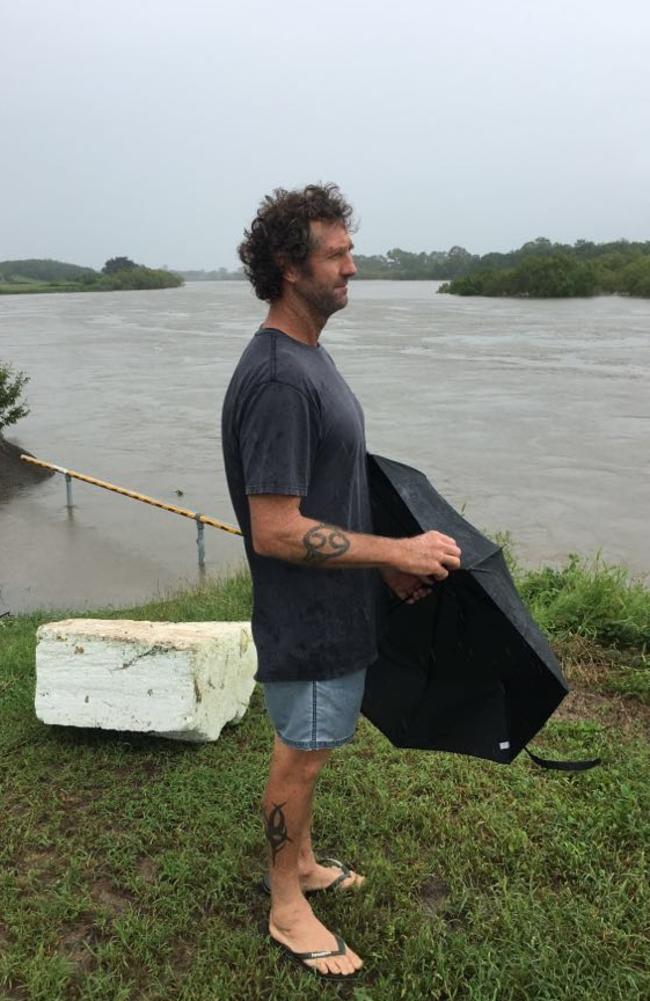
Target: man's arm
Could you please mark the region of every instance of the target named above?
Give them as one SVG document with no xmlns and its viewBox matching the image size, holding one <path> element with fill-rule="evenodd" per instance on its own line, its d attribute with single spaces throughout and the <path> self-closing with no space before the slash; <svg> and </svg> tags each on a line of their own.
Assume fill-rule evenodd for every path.
<svg viewBox="0 0 650 1001">
<path fill-rule="evenodd" d="M 249 495 L 253 549 L 258 555 L 272 557 L 301 565 L 324 568 L 375 568 L 396 570 L 422 577 L 433 576 L 440 581 L 448 576 L 449 571 L 460 567 L 460 550 L 453 539 L 434 530 L 411 538 L 394 539 L 373 535 L 356 533 L 304 517 L 300 510 L 301 497 L 266 495 Z"/>
</svg>

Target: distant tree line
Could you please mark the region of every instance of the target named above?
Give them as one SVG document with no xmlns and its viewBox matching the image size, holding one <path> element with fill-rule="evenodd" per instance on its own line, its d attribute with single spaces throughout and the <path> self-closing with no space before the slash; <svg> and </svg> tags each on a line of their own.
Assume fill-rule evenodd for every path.
<svg viewBox="0 0 650 1001">
<path fill-rule="evenodd" d="M 359 279 L 412 280 L 436 280 L 445 282 L 438 291 L 462 295 L 551 297 L 588 296 L 608 292 L 650 298 L 650 242 L 632 242 L 624 240 L 599 244 L 580 239 L 573 245 L 554 243 L 541 236 L 508 253 L 493 252 L 476 256 L 457 244 L 448 250 L 416 253 L 395 248 L 382 255 L 355 255 Z M 0 262 L 0 292 L 111 290 L 142 289 L 176 287 L 186 281 L 244 280 L 243 270 L 231 271 L 225 269 L 183 271 L 145 268 L 124 256 L 107 260 L 101 272 L 57 261 L 31 260 Z"/>
<path fill-rule="evenodd" d="M 136 263 L 126 257 L 116 257 L 108 260 L 100 272 L 93 269 L 57 261 L 37 259 L 5 261 L 0 262 L 0 292 L 91 291 L 153 289 L 176 287 L 183 284 L 183 279 L 173 272 L 163 269 L 152 269 Z"/>
<path fill-rule="evenodd" d="M 188 282 L 209 281 L 218 281 L 245 280 L 245 275 L 242 268 L 235 271 L 230 271 L 224 267 L 213 270 L 183 270 L 173 269 L 173 273 L 179 275 L 183 280 Z"/>
<path fill-rule="evenodd" d="M 48 259 L 31 259 L 27 260 L 10 260 L 0 262 L 0 282 L 18 282 L 22 281 L 57 282 L 80 281 L 84 278 L 92 279 L 97 276 L 97 272 L 90 268 Z"/>
<path fill-rule="evenodd" d="M 446 280 L 465 275 L 474 263 L 480 260 L 478 256 L 470 254 L 464 247 L 454 246 L 448 251 L 439 251 L 415 253 L 396 248 L 390 250 L 384 255 L 367 256 L 359 254 L 354 254 L 354 260 L 358 270 L 357 278 L 364 279 L 406 280 Z"/>
<path fill-rule="evenodd" d="M 111 258 L 106 262 L 102 270 L 102 275 L 95 284 L 97 288 L 111 290 L 155 289 L 177 287 L 183 284 L 183 279 L 171 271 L 160 269 L 152 269 L 136 263 L 125 257 Z"/>
</svg>

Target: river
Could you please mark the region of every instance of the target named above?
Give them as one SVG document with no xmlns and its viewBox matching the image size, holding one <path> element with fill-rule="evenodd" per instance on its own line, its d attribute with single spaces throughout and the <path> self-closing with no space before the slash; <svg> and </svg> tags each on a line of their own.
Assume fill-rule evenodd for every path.
<svg viewBox="0 0 650 1001">
<path fill-rule="evenodd" d="M 530 301 L 439 296 L 433 282 L 353 282 L 347 308 L 332 318 L 321 338 L 364 406 L 369 449 L 423 469 L 441 493 L 483 531 L 509 530 L 523 564 L 560 563 L 570 551 L 590 556 L 600 549 L 607 560 L 626 563 L 634 572 L 649 572 L 650 301 L 610 296 L 586 300 Z M 0 359 L 29 374 L 28 398 L 32 413 L 6 435 L 43 459 L 233 522 L 220 455 L 219 418 L 222 398 L 234 364 L 265 311 L 244 282 L 190 283 L 181 289 L 138 292 L 6 296 L 0 299 Z M 73 482 L 74 510 L 67 513 L 62 476 L 12 495 L 0 505 L 0 610 L 81 609 L 128 605 L 198 579 L 194 523 L 83 483 Z M 223 574 L 244 561 L 240 539 L 206 528 L 207 573 Z"/>
</svg>

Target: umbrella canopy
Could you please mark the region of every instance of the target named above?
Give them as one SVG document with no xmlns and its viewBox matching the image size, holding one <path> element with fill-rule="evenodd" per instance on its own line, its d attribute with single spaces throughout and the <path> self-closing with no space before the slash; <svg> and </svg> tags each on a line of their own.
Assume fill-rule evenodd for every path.
<svg viewBox="0 0 650 1001">
<path fill-rule="evenodd" d="M 431 594 L 413 604 L 396 604 L 385 594 L 379 616 L 379 658 L 368 670 L 362 712 L 398 747 L 445 750 L 509 764 L 535 735 L 569 691 L 557 659 L 519 597 L 499 546 L 482 535 L 440 496 L 422 472 L 394 461 L 370 454 L 368 464 L 375 533 L 399 538 L 435 529 L 454 538 L 462 551 L 461 568 L 433 585 Z"/>
</svg>

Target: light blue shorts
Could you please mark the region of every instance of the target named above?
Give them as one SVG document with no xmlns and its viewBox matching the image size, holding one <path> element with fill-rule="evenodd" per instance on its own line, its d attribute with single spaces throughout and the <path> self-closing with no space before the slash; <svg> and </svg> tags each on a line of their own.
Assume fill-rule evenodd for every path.
<svg viewBox="0 0 650 1001">
<path fill-rule="evenodd" d="M 364 692 L 366 668 L 337 678 L 315 681 L 268 682 L 263 685 L 266 707 L 274 725 L 277 734 L 283 743 L 300 750 L 319 750 L 339 747 L 353 738 Z"/>
</svg>

